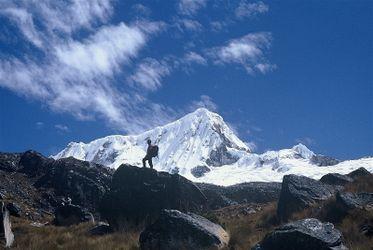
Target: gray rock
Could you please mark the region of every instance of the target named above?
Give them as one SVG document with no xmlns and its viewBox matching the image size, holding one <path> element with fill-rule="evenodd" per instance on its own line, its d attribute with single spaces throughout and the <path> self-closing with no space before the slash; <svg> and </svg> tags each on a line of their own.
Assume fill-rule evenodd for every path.
<svg viewBox="0 0 373 250">
<path fill-rule="evenodd" d="M 342 243 L 342 234 L 336 229 L 335 229 L 333 224 L 329 223 L 323 223 L 316 219 L 310 218 L 289 223 L 278 228 L 265 236 L 265 238 L 252 249 L 259 250 L 317 250 L 338 250 L 347 249 Z"/>
<path fill-rule="evenodd" d="M 345 212 L 346 212 L 353 209 L 360 209 L 373 210 L 373 193 L 360 193 L 356 194 L 352 193 L 344 193 L 338 192 L 336 196 L 336 203 L 337 207 Z"/>
<path fill-rule="evenodd" d="M 346 175 L 352 178 L 353 179 L 355 179 L 366 176 L 372 176 L 372 175 L 369 171 L 362 167 L 353 171 Z"/>
<path fill-rule="evenodd" d="M 94 222 L 94 219 L 91 213 L 85 212 L 80 206 L 74 205 L 68 204 L 70 205 L 65 205 L 58 207 L 55 211 L 55 215 L 54 224 L 58 226 L 69 226 L 77 224 L 84 222 Z"/>
<path fill-rule="evenodd" d="M 340 185 L 342 186 L 348 183 L 353 182 L 353 180 L 351 177 L 344 175 L 336 173 L 330 173 L 325 175 L 319 180 L 322 182 L 326 184 L 333 185 Z"/>
<path fill-rule="evenodd" d="M 164 210 L 157 221 L 148 227 L 141 233 L 139 241 L 141 250 L 153 249 L 151 250 L 176 249 L 222 249 L 223 247 L 227 247 L 229 240 L 229 235 L 222 227 L 202 217 L 192 213 L 185 214 L 175 210 Z"/>
<path fill-rule="evenodd" d="M 151 221 L 157 218 L 163 209 L 176 209 L 182 211 L 200 212 L 206 208 L 206 198 L 199 188 L 195 184 L 183 177 L 177 174 L 170 174 L 166 172 L 158 172 L 155 170 L 147 168 L 143 168 L 127 165 L 123 165 L 118 168 L 114 174 L 110 190 L 104 197 L 102 201 L 100 210 L 101 214 L 115 230 L 125 228 L 131 225 L 137 225 L 146 221 Z"/>
<path fill-rule="evenodd" d="M 300 211 L 320 201 L 325 200 L 329 198 L 334 194 L 336 190 L 333 186 L 327 185 L 321 182 L 307 177 L 294 175 L 285 175 L 283 179 L 281 191 L 278 203 L 277 212 L 278 217 L 283 220 L 287 220 L 293 213 Z"/>
<path fill-rule="evenodd" d="M 203 183 L 195 183 L 205 195 L 208 201 L 208 205 L 210 209 L 218 209 L 223 207 L 245 203 L 261 203 L 270 202 L 278 200 L 280 194 L 281 188 L 281 183 L 273 182 L 250 182 L 227 186 L 220 186 L 211 184 Z"/>
<path fill-rule="evenodd" d="M 6 207 L 8 210 L 11 216 L 20 217 L 21 217 L 21 208 L 15 203 L 8 203 L 6 206 Z"/>
<path fill-rule="evenodd" d="M 191 169 L 191 171 L 192 175 L 197 178 L 204 176 L 205 173 L 210 172 L 210 169 L 206 166 L 198 166 Z"/>
<path fill-rule="evenodd" d="M 4 203 L 2 202 L 0 202 L 0 241 L 2 241 L 5 247 L 11 247 L 14 241 L 14 235 L 11 228 L 11 224 L 10 219 L 9 212 L 4 205 Z"/>
<path fill-rule="evenodd" d="M 320 155 L 313 155 L 311 158 L 310 162 L 318 166 L 332 166 L 337 164 L 341 162 L 340 161 L 334 158 L 328 156 Z"/>
</svg>

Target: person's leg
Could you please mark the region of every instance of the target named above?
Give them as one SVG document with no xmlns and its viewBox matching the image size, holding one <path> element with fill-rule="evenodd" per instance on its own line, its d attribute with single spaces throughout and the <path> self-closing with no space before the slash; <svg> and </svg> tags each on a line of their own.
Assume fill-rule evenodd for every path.
<svg viewBox="0 0 373 250">
<path fill-rule="evenodd" d="M 148 162 L 151 169 L 153 169 L 152 157 L 149 157 Z"/>
<path fill-rule="evenodd" d="M 142 163 L 143 161 L 143 166 L 145 169 L 146 165 L 146 161 L 147 159 L 145 158 L 147 157 L 143 158 Z"/>
</svg>

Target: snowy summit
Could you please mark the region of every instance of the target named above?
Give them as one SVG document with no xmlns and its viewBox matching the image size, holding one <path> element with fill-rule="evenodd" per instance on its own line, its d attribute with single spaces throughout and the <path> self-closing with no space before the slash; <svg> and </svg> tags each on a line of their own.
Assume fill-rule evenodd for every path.
<svg viewBox="0 0 373 250">
<path fill-rule="evenodd" d="M 296 174 L 305 175 L 316 179 L 327 173 L 336 172 L 344 174 L 363 166 L 373 173 L 373 158 L 364 158 L 357 160 L 340 162 L 332 158 L 315 154 L 304 145 L 299 144 L 290 149 L 285 149 L 277 151 L 271 151 L 261 154 L 252 153 L 251 149 L 233 133 L 221 116 L 204 108 L 200 108 L 176 121 L 153 129 L 137 135 L 130 135 L 126 136 L 116 135 L 101 138 L 88 143 L 78 142 L 69 143 L 67 147 L 52 157 L 56 159 L 70 157 L 102 164 L 112 168 L 116 168 L 125 163 L 142 167 L 142 160 L 146 152 L 146 141 L 149 137 L 160 148 L 159 157 L 153 160 L 155 169 L 159 171 L 166 171 L 172 173 L 178 173 L 193 181 L 211 183 L 221 185 L 229 185 L 252 181 L 281 181 L 284 174 Z"/>
</svg>

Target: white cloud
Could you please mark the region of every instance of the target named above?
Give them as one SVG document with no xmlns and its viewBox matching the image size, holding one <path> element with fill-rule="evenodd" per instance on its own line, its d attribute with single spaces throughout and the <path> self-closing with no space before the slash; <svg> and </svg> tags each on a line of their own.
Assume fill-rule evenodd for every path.
<svg viewBox="0 0 373 250">
<path fill-rule="evenodd" d="M 54 127 L 61 132 L 68 132 L 69 131 L 69 127 L 65 125 L 61 124 L 56 124 Z"/>
<path fill-rule="evenodd" d="M 269 9 L 268 5 L 265 4 L 261 1 L 255 2 L 253 3 L 246 0 L 241 0 L 238 7 L 235 10 L 235 14 L 238 19 L 242 19 L 247 17 L 250 18 L 256 16 L 256 15 L 266 13 Z"/>
<path fill-rule="evenodd" d="M 193 111 L 199 108 L 206 108 L 211 111 L 217 111 L 218 107 L 217 105 L 210 96 L 206 95 L 201 95 L 199 100 L 192 101 L 188 109 L 189 111 Z"/>
<path fill-rule="evenodd" d="M 138 57 L 138 53 L 146 44 L 149 38 L 165 27 L 162 22 L 137 22 L 131 25 L 120 23 L 116 25 L 104 24 L 112 8 L 109 1 L 92 1 L 88 2 L 75 0 L 71 2 L 44 1 L 40 2 L 24 1 L 17 3 L 18 10 L 5 13 L 12 20 L 17 11 L 32 21 L 37 20 L 38 26 L 34 26 L 34 33 L 42 37 L 43 46 L 40 48 L 44 56 L 36 59 L 28 55 L 25 60 L 13 57 L 0 58 L 0 85 L 28 98 L 36 99 L 48 105 L 53 111 L 69 113 L 80 119 L 94 119 L 98 117 L 104 120 L 111 126 L 122 131 L 137 132 L 161 123 L 173 116 L 173 111 L 161 105 L 149 101 L 142 95 L 113 79 L 130 64 L 132 59 Z M 84 27 L 89 35 L 82 39 L 78 39 L 71 33 Z M 12 1 L 7 4 L 2 3 L 0 7 L 16 8 Z M 21 31 L 25 34 L 22 30 L 24 23 L 16 23 Z M 91 29 L 94 25 L 98 25 L 95 30 Z M 29 36 L 29 40 L 34 39 Z M 140 112 L 144 116 L 139 116 Z"/>
<path fill-rule="evenodd" d="M 241 64 L 246 70 L 249 74 L 253 74 L 256 70 L 262 73 L 266 73 L 269 69 L 265 69 L 266 62 L 267 60 L 265 56 L 267 51 L 271 45 L 272 38 L 270 33 L 264 32 L 260 32 L 258 33 L 251 33 L 244 36 L 240 38 L 231 40 L 225 45 L 212 48 L 207 51 L 208 56 L 213 59 L 214 63 L 219 64 L 227 64 L 232 63 Z"/>
<path fill-rule="evenodd" d="M 147 90 L 153 91 L 161 87 L 161 82 L 162 78 L 170 74 L 170 68 L 165 61 L 160 62 L 155 59 L 151 58 L 146 58 L 142 63 L 138 65 L 135 73 L 128 78 L 129 81 L 136 85 L 138 85 Z"/>
<path fill-rule="evenodd" d="M 307 146 L 311 146 L 315 144 L 315 140 L 309 137 L 305 137 L 303 138 L 299 138 L 295 139 L 295 143 L 299 143 L 303 144 Z"/>
<path fill-rule="evenodd" d="M 180 0 L 178 3 L 178 9 L 179 13 L 186 15 L 193 15 L 197 13 L 200 9 L 205 7 L 207 2 L 207 0 Z"/>
<path fill-rule="evenodd" d="M 199 54 L 195 52 L 187 52 L 184 57 L 184 61 L 189 64 L 195 63 L 198 64 L 205 65 L 207 64 L 207 60 Z"/>
<path fill-rule="evenodd" d="M 22 8 L 18 8 L 8 7 L 10 8 L 5 8 L 1 10 L 0 11 L 0 15 L 8 16 L 19 28 L 25 37 L 27 39 L 36 46 L 38 47 L 42 47 L 43 42 L 40 36 L 39 32 L 36 31 L 32 15 L 24 9 Z"/>
<path fill-rule="evenodd" d="M 44 127 L 44 123 L 39 121 L 40 122 L 37 122 L 35 123 L 36 129 L 42 129 Z"/>
<path fill-rule="evenodd" d="M 83 41 L 73 41 L 55 47 L 56 56 L 59 61 L 65 65 L 81 72 L 82 74 L 97 75 L 103 74 L 109 76 L 113 74 L 115 70 L 119 70 L 120 64 L 126 62 L 132 57 L 136 56 L 140 48 L 144 46 L 146 39 L 146 34 L 136 26 L 131 27 L 121 22 L 119 25 L 113 26 L 105 26 L 97 31 L 93 36 Z"/>
<path fill-rule="evenodd" d="M 191 31 L 195 32 L 203 30 L 203 27 L 198 21 L 190 19 L 178 19 L 176 23 L 177 28 L 181 31 L 188 30 L 186 31 Z"/>
</svg>

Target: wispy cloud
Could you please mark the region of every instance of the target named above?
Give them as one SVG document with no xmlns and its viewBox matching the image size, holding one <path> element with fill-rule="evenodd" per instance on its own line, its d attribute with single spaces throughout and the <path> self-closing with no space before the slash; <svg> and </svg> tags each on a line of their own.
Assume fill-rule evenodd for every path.
<svg viewBox="0 0 373 250">
<path fill-rule="evenodd" d="M 307 146 L 311 146 L 315 144 L 316 143 L 315 140 L 309 137 L 302 137 L 304 138 L 299 138 L 295 139 L 295 143 L 299 143 L 303 144 Z"/>
<path fill-rule="evenodd" d="M 240 38 L 228 41 L 226 45 L 215 47 L 208 50 L 207 53 L 208 56 L 213 59 L 214 63 L 219 64 L 228 64 L 233 63 L 242 65 L 246 70 L 249 74 L 253 74 L 257 71 L 264 73 L 268 72 L 270 65 L 267 61 L 266 54 L 271 45 L 272 37 L 270 33 L 266 32 L 260 32 L 258 33 L 251 33 L 244 36 Z"/>
<path fill-rule="evenodd" d="M 11 57 L 0 59 L 0 86 L 7 88 L 28 98 L 36 99 L 46 103 L 53 111 L 69 113 L 80 119 L 94 119 L 99 116 L 111 126 L 130 132 L 139 131 L 164 121 L 160 119 L 168 120 L 172 113 L 167 107 L 151 102 L 139 93 L 133 92 L 119 84 L 113 78 L 122 72 L 125 66 L 131 64 L 131 60 L 138 57 L 138 53 L 152 36 L 160 31 L 165 25 L 160 22 L 140 22 L 130 25 L 123 23 L 112 25 L 102 23 L 95 31 L 91 30 L 92 26 L 107 19 L 112 9 L 109 1 L 92 1 L 88 4 L 84 1 L 75 1 L 61 5 L 54 1 L 44 1 L 36 8 L 31 1 L 20 2 L 18 9 L 23 15 L 40 24 L 36 29 L 33 25 L 25 26 L 24 22 L 16 22 L 23 34 L 28 34 L 24 29 L 29 29 L 30 34 L 41 34 L 43 45 L 41 49 L 45 56 L 37 59 L 30 58 L 22 59 Z M 71 33 L 75 30 L 85 28 L 90 35 L 83 39 L 76 39 Z M 10 18 L 14 18 L 15 11 L 2 12 Z M 145 121 L 141 116 L 137 116 L 140 112 L 147 115 L 150 122 Z M 34 39 L 33 44 L 37 43 L 34 37 L 28 36 L 29 41 Z M 14 8 L 14 3 L 2 7 Z M 154 86 L 161 84 L 153 81 Z"/>
<path fill-rule="evenodd" d="M 145 58 L 143 62 L 139 64 L 134 74 L 128 77 L 128 81 L 135 85 L 139 85 L 146 90 L 154 91 L 161 87 L 162 78 L 170 74 L 170 66 L 164 61 L 159 61 L 153 58 Z"/>
<path fill-rule="evenodd" d="M 218 106 L 213 100 L 210 96 L 206 95 L 201 95 L 199 100 L 192 101 L 188 109 L 189 111 L 193 111 L 199 108 L 206 108 L 211 111 L 216 111 L 218 110 Z"/>
<path fill-rule="evenodd" d="M 69 131 L 69 127 L 65 125 L 61 124 L 57 124 L 53 126 L 59 131 L 62 132 L 67 132 Z"/>
<path fill-rule="evenodd" d="M 187 53 L 186 53 L 184 57 L 184 61 L 188 64 L 198 64 L 205 65 L 207 64 L 207 60 L 199 54 L 195 52 L 191 51 Z"/>
<path fill-rule="evenodd" d="M 204 30 L 203 29 L 203 25 L 202 27 L 201 23 L 196 20 L 188 19 L 182 18 L 184 19 L 177 19 L 176 22 L 176 27 L 181 31 L 187 31 L 196 32 Z"/>
<path fill-rule="evenodd" d="M 36 129 L 42 129 L 44 127 L 44 123 L 40 121 L 38 122 L 36 122 L 35 125 Z"/>
<path fill-rule="evenodd" d="M 8 16 L 10 19 L 12 21 L 17 25 L 22 33 L 28 41 L 29 41 L 37 47 L 42 47 L 43 43 L 39 33 L 36 29 L 33 20 L 32 14 L 28 12 L 25 9 L 21 8 L 9 7 L 0 10 L 0 15 Z"/>
<path fill-rule="evenodd" d="M 267 5 L 261 1 L 255 2 L 250 2 L 246 0 L 241 0 L 238 6 L 235 10 L 235 16 L 239 19 L 250 18 L 256 16 L 256 15 L 266 13 L 269 9 L 268 5 Z"/>
<path fill-rule="evenodd" d="M 178 5 L 178 9 L 179 13 L 186 15 L 193 15 L 197 13 L 198 11 L 206 6 L 207 0 L 179 0 Z"/>
</svg>

